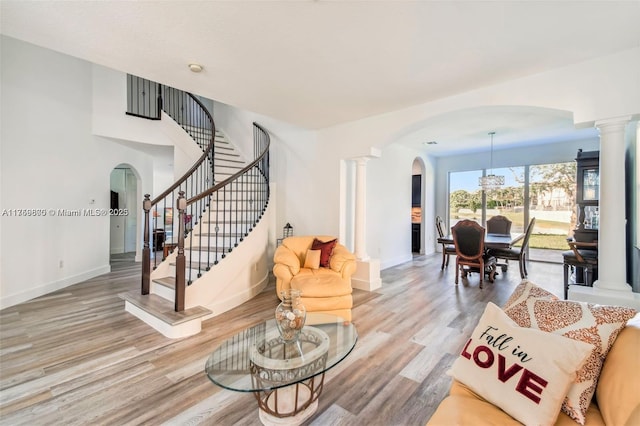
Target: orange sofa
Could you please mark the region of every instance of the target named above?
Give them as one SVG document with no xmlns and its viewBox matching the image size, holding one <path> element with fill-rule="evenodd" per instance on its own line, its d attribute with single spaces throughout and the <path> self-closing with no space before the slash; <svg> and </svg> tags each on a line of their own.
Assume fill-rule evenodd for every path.
<svg viewBox="0 0 640 426">
<path fill-rule="evenodd" d="M 631 426 L 640 425 L 640 313 L 633 318 L 619 334 L 605 360 L 597 385 L 595 394 L 587 412 L 585 426 L 601 425 L 618 426 L 626 425 Z M 460 382 L 453 380 L 448 396 L 441 402 L 433 416 L 428 420 L 427 425 L 432 426 L 471 425 L 517 425 L 521 424 L 499 408 L 482 398 Z M 554 425 L 561 426 L 575 426 L 579 424 L 561 411 Z"/>
</svg>

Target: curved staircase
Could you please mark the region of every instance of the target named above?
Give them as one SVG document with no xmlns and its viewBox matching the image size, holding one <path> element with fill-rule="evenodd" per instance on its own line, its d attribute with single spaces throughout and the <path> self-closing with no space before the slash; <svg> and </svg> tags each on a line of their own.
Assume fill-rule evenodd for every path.
<svg viewBox="0 0 640 426">
<path fill-rule="evenodd" d="M 195 334 L 201 330 L 201 321 L 230 309 L 258 294 L 267 285 L 268 269 L 265 253 L 268 240 L 268 223 L 262 219 L 268 213 L 269 187 L 269 134 L 254 122 L 254 159 L 244 160 L 224 134 L 216 129 L 211 115 L 194 95 L 161 85 L 157 91 L 165 96 L 158 102 L 164 112 L 181 126 L 201 149 L 203 153 L 193 167 L 158 197 L 152 200 L 147 194 L 144 201 L 145 223 L 145 242 L 143 250 L 142 292 L 124 292 L 125 309 L 138 317 L 168 337 L 175 338 Z M 164 251 L 150 246 L 153 230 L 161 230 L 167 237 L 165 244 L 173 249 L 164 259 Z"/>
</svg>

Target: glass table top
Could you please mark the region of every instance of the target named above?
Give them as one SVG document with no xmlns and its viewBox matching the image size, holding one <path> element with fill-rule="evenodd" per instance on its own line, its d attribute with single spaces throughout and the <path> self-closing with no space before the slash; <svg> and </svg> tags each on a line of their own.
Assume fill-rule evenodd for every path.
<svg viewBox="0 0 640 426">
<path fill-rule="evenodd" d="M 353 324 L 333 315 L 314 313 L 307 313 L 306 321 L 297 343 L 285 343 L 280 337 L 274 318 L 244 330 L 223 342 L 207 359 L 205 372 L 212 382 L 226 389 L 244 392 L 255 392 L 278 388 L 300 382 L 325 372 L 343 360 L 355 346 L 357 339 L 357 331 Z"/>
</svg>

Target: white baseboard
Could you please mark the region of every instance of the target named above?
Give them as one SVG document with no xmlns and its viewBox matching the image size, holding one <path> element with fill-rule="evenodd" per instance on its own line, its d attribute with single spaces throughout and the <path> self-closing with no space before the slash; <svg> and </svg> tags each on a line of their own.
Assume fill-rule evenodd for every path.
<svg viewBox="0 0 640 426">
<path fill-rule="evenodd" d="M 398 265 L 411 261 L 413 259 L 413 255 L 410 253 L 406 254 L 403 254 L 387 260 L 381 263 L 380 269 L 382 270 Z"/>
<path fill-rule="evenodd" d="M 111 272 L 111 265 L 103 265 L 103 266 L 86 271 L 82 273 L 60 279 L 28 290 L 23 292 L 6 296 L 4 294 L 0 299 L 0 309 L 2 309 L 42 296 L 51 292 L 59 290 L 69 286 L 95 277 L 104 274 Z"/>
</svg>

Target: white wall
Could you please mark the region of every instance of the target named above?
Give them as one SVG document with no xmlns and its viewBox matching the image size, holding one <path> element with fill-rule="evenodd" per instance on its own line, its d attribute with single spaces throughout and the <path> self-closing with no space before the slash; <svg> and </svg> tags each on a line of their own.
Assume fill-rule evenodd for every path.
<svg viewBox="0 0 640 426">
<path fill-rule="evenodd" d="M 143 119 L 126 114 L 127 108 L 126 73 L 117 71 L 98 65 L 92 64 L 93 83 L 92 88 L 93 92 L 92 103 L 93 114 L 91 123 L 94 134 L 115 139 L 157 145 L 173 146 L 172 140 L 166 136 L 156 120 Z"/>
<path fill-rule="evenodd" d="M 299 128 L 252 112 L 240 110 L 215 101 L 214 110 L 214 118 L 219 129 L 229 136 L 234 145 L 244 146 L 243 151 L 252 158 L 253 142 L 252 123 L 256 122 L 269 132 L 271 139 L 271 181 L 274 187 L 270 202 L 275 204 L 274 225 L 276 238 L 281 237 L 283 227 L 289 222 L 293 227 L 296 235 L 310 235 L 315 234 L 338 235 L 338 193 L 339 158 L 323 149 L 318 143 L 315 132 Z"/>
<path fill-rule="evenodd" d="M 190 168 L 203 153 L 185 131 L 165 113 L 161 113 L 162 120 L 153 120 L 143 119 L 125 114 L 127 108 L 126 89 L 126 73 L 93 64 L 92 130 L 94 134 L 109 138 L 136 149 L 145 151 L 155 157 L 154 173 L 161 181 L 155 183 L 152 199 L 163 191 Z M 170 162 L 165 158 L 169 152 L 173 158 Z"/>
<path fill-rule="evenodd" d="M 413 163 L 418 153 L 405 147 L 397 145 L 385 147 L 380 158 L 367 161 L 367 253 L 372 257 L 381 260 L 381 269 L 411 260 L 412 256 L 411 247 L 411 204 Z"/>
<path fill-rule="evenodd" d="M 2 124 L 1 135 L 2 155 L 1 161 L 2 185 L 0 194 L 3 209 L 70 209 L 97 208 L 110 209 L 110 175 L 113 168 L 122 163 L 130 164 L 140 173 L 144 191 L 151 191 L 152 159 L 141 152 L 92 134 L 92 64 L 5 37 L 1 37 L 1 103 Z M 0 307 L 9 306 L 109 271 L 109 217 L 62 217 L 49 213 L 43 217 L 23 217 L 1 216 L 0 221 L 2 232 L 1 248 Z"/>
<path fill-rule="evenodd" d="M 586 127 L 592 126 L 595 120 L 639 114 L 640 108 L 640 47 L 612 55 L 550 71 L 502 83 L 412 107 L 324 129 L 319 132 L 319 141 L 332 147 L 342 147 L 343 157 L 354 157 L 368 154 L 370 146 L 379 147 L 394 143 L 408 132 L 416 130 L 423 122 L 448 113 L 467 109 L 491 106 L 532 106 L 572 112 L 577 126 Z"/>
</svg>

